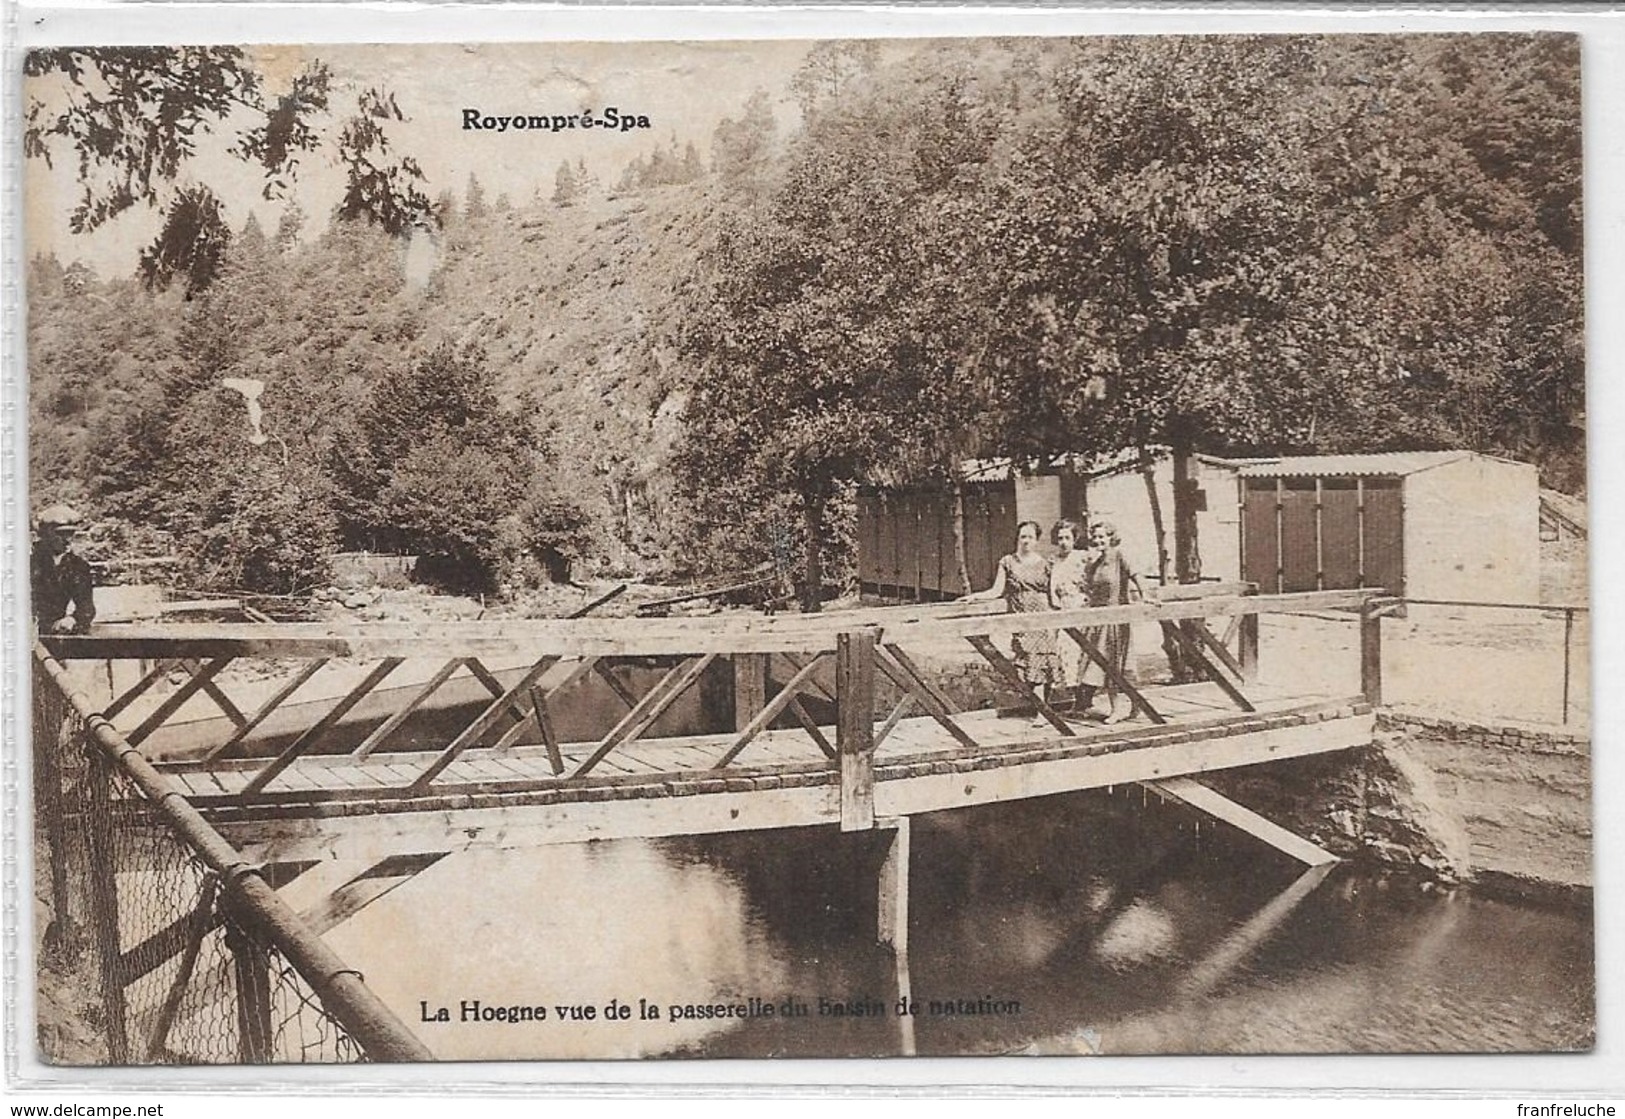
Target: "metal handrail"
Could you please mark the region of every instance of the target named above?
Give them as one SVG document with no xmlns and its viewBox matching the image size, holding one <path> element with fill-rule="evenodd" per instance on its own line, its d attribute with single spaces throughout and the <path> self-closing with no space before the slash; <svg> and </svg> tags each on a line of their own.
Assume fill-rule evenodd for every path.
<svg viewBox="0 0 1625 1119">
<path fill-rule="evenodd" d="M 36 642 L 33 652 L 35 661 L 85 722 L 88 739 L 139 788 L 183 843 L 221 879 L 223 898 L 238 918 L 255 929 L 288 960 L 321 1000 L 324 1008 L 346 1029 L 370 1060 L 382 1062 L 428 1061 L 435 1058 L 365 983 L 362 975 L 343 961 L 266 883 L 258 866 L 248 861 L 203 818 L 176 785 L 152 766 L 72 684 L 65 668 Z"/>
</svg>

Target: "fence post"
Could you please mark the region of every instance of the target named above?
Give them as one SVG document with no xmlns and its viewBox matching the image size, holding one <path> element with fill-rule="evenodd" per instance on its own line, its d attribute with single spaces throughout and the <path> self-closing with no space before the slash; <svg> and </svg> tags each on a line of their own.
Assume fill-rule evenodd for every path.
<svg viewBox="0 0 1625 1119">
<path fill-rule="evenodd" d="M 237 917 L 234 913 L 226 928 L 226 943 L 232 954 L 236 991 L 236 1011 L 240 1061 L 250 1064 L 266 1064 L 272 1060 L 272 1023 L 270 981 L 270 959 L 267 949 L 236 924 Z"/>
<path fill-rule="evenodd" d="M 87 833 L 87 861 L 89 904 L 91 912 L 92 938 L 98 958 L 100 985 L 106 1016 L 106 1028 L 110 1063 L 117 1065 L 129 1063 L 124 982 L 121 966 L 121 938 L 115 856 L 111 842 L 112 810 L 110 763 L 91 749 L 86 773 L 87 793 L 84 815 Z"/>
<path fill-rule="evenodd" d="M 1361 603 L 1360 623 L 1361 675 L 1361 690 L 1366 701 L 1373 707 L 1381 706 L 1382 700 L 1382 678 L 1381 603 L 1374 599 L 1367 599 Z"/>
<path fill-rule="evenodd" d="M 875 651 L 879 636 L 874 628 L 837 634 L 836 692 L 837 702 L 837 751 L 840 768 L 840 823 L 843 831 L 868 830 L 875 826 L 873 787 Z"/>
<path fill-rule="evenodd" d="M 1259 640 L 1260 631 L 1259 614 L 1255 612 L 1240 614 L 1238 634 L 1238 656 L 1243 684 L 1257 682 L 1258 674 Z M 1258 591 L 1256 585 L 1251 585 L 1244 595 L 1256 595 Z"/>
<path fill-rule="evenodd" d="M 67 794 L 64 782 L 61 757 L 63 742 L 72 736 L 68 705 L 58 689 L 52 688 L 37 660 L 33 665 L 33 707 L 31 712 L 36 826 L 44 830 L 50 868 L 52 919 L 45 936 L 45 948 L 61 950 L 69 959 L 76 958 L 80 946 L 79 931 L 75 922 L 69 884 L 69 852 L 66 822 Z"/>
<path fill-rule="evenodd" d="M 1564 642 L 1562 709 L 1562 724 L 1567 725 L 1569 721 L 1571 678 L 1571 651 L 1574 614 L 1573 609 L 1565 609 L 1564 614 L 1565 623 Z"/>
</svg>

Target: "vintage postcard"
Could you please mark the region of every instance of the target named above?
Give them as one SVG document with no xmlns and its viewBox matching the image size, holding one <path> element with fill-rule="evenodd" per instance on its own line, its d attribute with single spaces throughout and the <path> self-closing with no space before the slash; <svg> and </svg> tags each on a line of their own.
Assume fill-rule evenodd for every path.
<svg viewBox="0 0 1625 1119">
<path fill-rule="evenodd" d="M 53 1066 L 641 1058 L 1589 1052 L 1595 1038 L 1579 37 L 1555 32 L 46 48 L 25 55 L 27 398 L 32 649 L 34 1044 Z"/>
</svg>

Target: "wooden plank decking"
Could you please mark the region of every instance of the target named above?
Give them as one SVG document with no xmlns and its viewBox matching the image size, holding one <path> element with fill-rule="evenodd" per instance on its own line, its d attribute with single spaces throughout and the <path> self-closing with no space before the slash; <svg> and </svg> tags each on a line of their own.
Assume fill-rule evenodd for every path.
<svg viewBox="0 0 1625 1119">
<path fill-rule="evenodd" d="M 194 802 L 229 839 L 259 858 L 369 857 L 485 846 L 527 846 L 601 838 L 643 837 L 835 823 L 840 819 L 838 769 L 800 728 L 764 731 L 732 766 L 714 770 L 733 735 L 643 740 L 608 754 L 600 768 L 583 778 L 556 777 L 545 746 L 525 746 L 502 754 L 472 749 L 446 768 L 429 790 L 410 791 L 432 754 L 379 754 L 363 760 L 326 756 L 301 758 L 263 791 L 244 794 L 249 776 L 263 759 L 165 767 Z M 1371 710 L 1358 696 L 1337 699 L 1256 690 L 1257 713 L 1237 712 L 1211 684 L 1155 690 L 1168 724 L 1071 722 L 1075 736 L 986 710 L 954 716 L 979 744 L 965 748 L 930 716 L 903 718 L 875 752 L 875 814 L 889 817 L 1138 781 L 1147 781 L 1361 746 L 1371 742 Z M 591 753 L 595 743 L 562 744 L 566 773 Z"/>
</svg>

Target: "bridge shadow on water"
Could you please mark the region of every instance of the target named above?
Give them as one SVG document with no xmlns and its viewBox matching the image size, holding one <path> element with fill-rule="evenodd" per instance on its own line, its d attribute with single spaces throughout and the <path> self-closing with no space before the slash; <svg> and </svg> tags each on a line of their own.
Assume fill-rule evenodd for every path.
<svg viewBox="0 0 1625 1119">
<path fill-rule="evenodd" d="M 1067 795 L 917 817 L 912 833 L 910 942 L 905 963 L 913 1002 L 911 1039 L 900 1030 L 893 954 L 875 943 L 875 870 L 882 853 L 877 837 L 817 829 L 664 841 L 658 846 L 673 861 L 712 867 L 740 885 L 761 948 L 780 955 L 786 981 L 810 1012 L 807 1018 L 754 1023 L 682 1048 L 680 1056 L 891 1055 L 911 1049 L 923 1055 L 1016 1053 L 1037 1054 L 1496 1051 L 1586 1047 L 1593 1032 L 1590 910 L 1548 910 L 1493 902 L 1345 867 L 1305 869 L 1293 861 L 1135 788 Z M 885 1007 L 884 1015 L 818 1014 L 820 996 L 828 1009 Z"/>
</svg>

